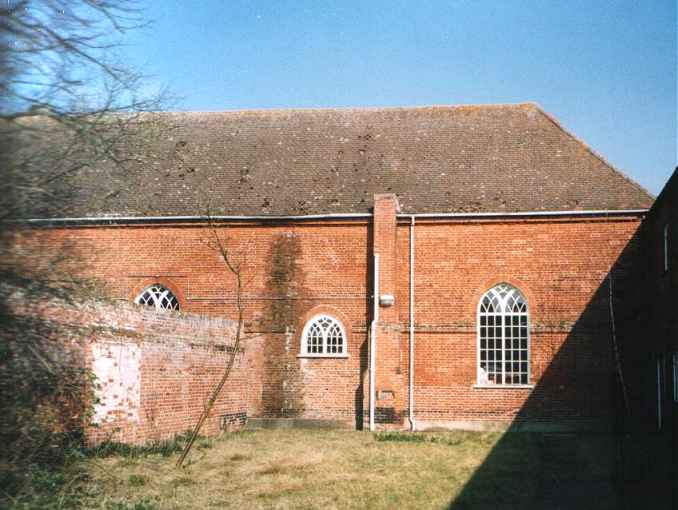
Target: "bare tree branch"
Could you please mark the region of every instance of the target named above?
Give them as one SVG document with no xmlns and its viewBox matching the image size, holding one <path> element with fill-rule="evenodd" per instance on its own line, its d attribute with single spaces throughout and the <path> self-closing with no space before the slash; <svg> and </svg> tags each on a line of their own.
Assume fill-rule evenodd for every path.
<svg viewBox="0 0 678 510">
<path fill-rule="evenodd" d="M 146 26 L 135 0 L 1 0 L 0 15 L 0 228 L 9 226 L 8 219 L 59 215 L 80 198 L 76 193 L 78 179 L 88 179 L 107 187 L 112 182 L 124 183 L 132 170 L 127 164 L 134 157 L 130 149 L 138 139 L 148 140 L 157 131 L 152 112 L 161 110 L 169 98 L 165 91 L 145 94 L 147 76 L 123 63 L 116 54 L 127 31 Z M 78 250 L 66 240 L 45 250 L 38 239 L 20 239 L 20 232 L 0 229 L 0 302 L 4 387 L 13 387 L 12 394 L 1 400 L 0 411 L 8 425 L 3 428 L 3 448 L 0 455 L 4 481 L 13 477 L 21 483 L 0 490 L 0 506 L 21 491 L 33 494 L 32 479 L 22 476 L 36 465 L 64 466 L 66 446 L 82 439 L 62 432 L 82 432 L 94 401 L 92 378 L 79 359 L 65 364 L 55 357 L 54 339 L 66 337 L 66 332 L 37 316 L 16 313 L 9 301 L 20 298 L 29 309 L 51 299 L 84 300 L 106 293 L 98 283 L 74 276 L 82 259 Z M 4 476 L 8 466 L 17 476 Z M 74 477 L 65 487 L 77 482 Z"/>
<path fill-rule="evenodd" d="M 240 346 L 244 331 L 244 315 L 245 309 L 242 297 L 243 285 L 242 271 L 243 259 L 235 261 L 223 239 L 221 239 L 208 211 L 207 217 L 208 221 L 208 226 L 217 250 L 222 260 L 234 278 L 236 286 L 235 290 L 237 314 L 238 314 L 235 339 L 229 354 L 228 360 L 222 375 L 205 404 L 203 410 L 194 427 L 188 442 L 177 461 L 176 466 L 181 467 L 192 447 L 232 371 Z"/>
<path fill-rule="evenodd" d="M 0 165 L 3 171 L 3 195 L 0 199 L 0 220 L 16 217 L 48 202 L 51 210 L 68 207 L 69 198 L 66 192 L 58 193 L 46 185 L 98 169 L 101 162 L 107 162 L 122 170 L 131 159 L 122 152 L 126 141 L 134 138 L 144 126 L 145 118 L 139 114 L 161 110 L 171 99 L 165 89 L 152 94 L 143 92 L 147 77 L 123 64 L 114 55 L 123 44 L 121 36 L 131 30 L 147 26 L 136 0 L 8 0 L 0 6 Z"/>
</svg>

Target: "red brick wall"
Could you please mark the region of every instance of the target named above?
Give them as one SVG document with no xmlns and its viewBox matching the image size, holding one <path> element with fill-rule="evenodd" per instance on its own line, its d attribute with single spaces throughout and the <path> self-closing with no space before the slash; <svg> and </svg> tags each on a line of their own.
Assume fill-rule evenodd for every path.
<svg viewBox="0 0 678 510">
<path fill-rule="evenodd" d="M 610 419 L 614 384 L 607 304 L 599 287 L 639 225 L 638 217 L 612 219 L 418 220 L 415 230 L 415 292 L 416 296 L 415 415 L 420 421 L 510 420 L 517 416 L 548 421 Z M 367 332 L 371 318 L 371 281 L 373 245 L 388 261 L 382 291 L 393 287 L 397 304 L 391 309 L 381 308 L 383 322 L 394 335 L 381 374 L 390 377 L 377 382 L 395 393 L 389 405 L 400 418 L 407 412 L 408 348 L 409 224 L 399 220 L 393 243 L 380 236 L 393 236 L 393 228 L 373 229 L 371 220 L 330 220 L 289 223 L 235 223 L 218 227 L 235 255 L 243 257 L 248 340 L 244 348 L 255 372 L 248 394 L 248 410 L 253 416 L 339 419 L 360 424 L 366 409 Z M 26 234 L 25 242 L 57 247 L 66 243 L 81 273 L 107 281 L 114 296 L 129 301 L 147 285 L 158 281 L 176 291 L 184 311 L 234 317 L 233 281 L 210 243 L 210 231 L 199 225 L 115 225 L 32 230 Z M 483 291 L 504 280 L 517 286 L 527 297 L 531 313 L 532 377 L 535 389 L 473 389 L 476 375 L 475 307 Z M 347 359 L 298 359 L 302 321 L 319 306 L 337 309 L 349 334 Z M 395 254 L 387 254 L 389 244 L 395 247 Z"/>
<path fill-rule="evenodd" d="M 367 290 L 368 222 L 356 223 L 341 222 L 270 226 L 233 224 L 218 230 L 234 258 L 243 261 L 244 291 L 248 337 L 243 346 L 260 375 L 252 378 L 250 414 L 265 417 L 322 417 L 355 422 L 355 408 L 362 399 L 361 376 L 367 357 L 364 347 L 369 299 Z M 109 284 L 111 295 L 129 302 L 150 283 L 159 282 L 174 290 L 185 312 L 235 317 L 234 280 L 213 248 L 211 231 L 201 226 L 53 228 L 27 233 L 24 242 L 30 244 L 63 247 L 72 257 L 81 275 L 95 277 Z M 299 359 L 301 318 L 320 306 L 330 306 L 342 312 L 347 321 L 349 358 L 344 359 Z"/>
<path fill-rule="evenodd" d="M 610 419 L 614 403 L 614 376 L 607 304 L 600 292 L 601 285 L 638 226 L 638 220 L 579 220 L 439 222 L 418 223 L 415 228 L 415 330 L 415 413 L 418 420 L 511 420 L 516 416 L 549 421 L 573 418 L 580 420 Z M 528 299 L 530 318 L 531 367 L 534 389 L 476 388 L 476 315 L 479 299 L 485 291 L 500 282 L 508 282 L 519 288 Z M 408 261 L 402 256 L 400 309 L 402 321 L 407 322 Z M 399 251 L 406 254 L 408 246 L 408 227 L 404 225 L 399 228 Z M 407 343 L 407 334 L 403 334 L 403 349 Z"/>
</svg>

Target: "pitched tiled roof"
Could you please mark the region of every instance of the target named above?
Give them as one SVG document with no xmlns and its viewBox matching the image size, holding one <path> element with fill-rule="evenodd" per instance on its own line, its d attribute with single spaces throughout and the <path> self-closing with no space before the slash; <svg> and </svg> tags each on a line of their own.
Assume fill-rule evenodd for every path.
<svg viewBox="0 0 678 510">
<path fill-rule="evenodd" d="M 103 178 L 104 172 L 92 172 L 69 178 L 72 199 L 65 213 L 71 217 L 200 215 L 205 213 L 209 204 L 212 215 L 289 215 L 369 212 L 374 193 L 396 193 L 404 213 L 447 212 L 521 212 L 528 211 L 632 209 L 649 207 L 654 199 L 643 189 L 608 164 L 533 103 L 512 105 L 448 106 L 405 108 L 280 110 L 203 113 L 166 113 L 152 114 L 156 133 L 146 141 L 139 139 L 127 150 L 134 161 L 127 171 Z"/>
</svg>

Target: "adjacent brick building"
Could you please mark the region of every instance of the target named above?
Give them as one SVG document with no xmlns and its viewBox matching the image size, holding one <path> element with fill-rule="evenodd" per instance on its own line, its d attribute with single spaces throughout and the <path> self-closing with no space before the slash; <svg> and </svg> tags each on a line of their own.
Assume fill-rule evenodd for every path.
<svg viewBox="0 0 678 510">
<path fill-rule="evenodd" d="M 525 426 L 612 427 L 619 398 L 618 358 L 606 282 L 612 280 L 620 288 L 631 285 L 630 265 L 641 257 L 637 231 L 654 198 L 608 164 L 534 104 L 488 106 L 159 114 L 148 119 L 155 129 L 133 146 L 124 147 L 132 169 L 105 168 L 55 183 L 55 195 L 68 193 L 65 207 L 41 204 L 19 224 L 14 241 L 25 248 L 67 246 L 76 273 L 106 282 L 112 297 L 221 317 L 235 317 L 235 282 L 214 246 L 216 233 L 242 267 L 247 333 L 246 353 L 251 362 L 247 409 L 249 417 L 319 419 L 360 427 L 373 422 L 376 427 L 497 427 L 512 423 Z"/>
<path fill-rule="evenodd" d="M 625 432 L 624 478 L 628 496 L 638 506 L 650 493 L 659 501 L 666 501 L 666 507 L 657 503 L 657 508 L 675 508 L 678 502 L 678 244 L 675 240 L 678 229 L 678 171 L 675 171 L 646 216 L 637 236 L 642 255 L 633 259 L 631 286 L 623 289 L 618 300 L 619 310 L 619 341 L 625 393 L 619 407 L 620 426 Z"/>
</svg>

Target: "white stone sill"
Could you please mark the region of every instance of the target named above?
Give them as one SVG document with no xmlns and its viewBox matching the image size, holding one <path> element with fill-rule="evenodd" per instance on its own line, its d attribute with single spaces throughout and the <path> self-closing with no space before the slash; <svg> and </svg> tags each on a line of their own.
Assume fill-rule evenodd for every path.
<svg viewBox="0 0 678 510">
<path fill-rule="evenodd" d="M 349 354 L 331 354 L 327 355 L 311 354 L 299 354 L 296 358 L 315 359 L 345 359 L 349 358 Z"/>
<path fill-rule="evenodd" d="M 474 389 L 496 389 L 505 390 L 526 389 L 532 389 L 536 386 L 533 384 L 509 385 L 490 384 L 475 384 L 471 387 Z"/>
</svg>

